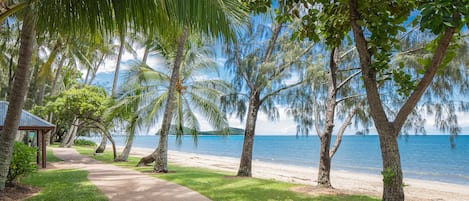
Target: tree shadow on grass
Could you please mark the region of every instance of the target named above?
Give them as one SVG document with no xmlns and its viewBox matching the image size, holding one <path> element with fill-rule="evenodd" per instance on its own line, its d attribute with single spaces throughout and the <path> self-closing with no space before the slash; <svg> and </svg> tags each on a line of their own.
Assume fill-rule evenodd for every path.
<svg viewBox="0 0 469 201">
<path fill-rule="evenodd" d="M 233 200 L 231 201 L 254 200 L 264 201 L 282 200 L 307 201 L 305 200 L 320 201 L 340 201 L 344 200 L 357 201 L 377 200 L 366 196 L 352 195 L 336 195 L 314 196 L 298 193 L 291 191 L 291 188 L 298 185 L 271 180 L 252 178 L 230 176 L 229 174 L 221 172 L 217 172 L 210 170 L 173 166 L 169 168 L 177 172 L 173 174 L 159 175 L 157 177 L 186 186 L 204 195 L 213 200 Z"/>
<path fill-rule="evenodd" d="M 35 186 L 41 188 L 41 191 L 36 195 L 28 199 L 28 201 L 43 200 L 73 200 L 77 201 L 92 200 L 107 200 L 104 194 L 97 190 L 97 188 L 92 183 L 88 181 L 87 176 L 88 175 L 87 171 L 82 170 L 70 169 L 65 169 L 61 170 L 54 170 L 42 171 L 35 174 L 22 179 L 21 183 L 30 185 Z"/>
</svg>

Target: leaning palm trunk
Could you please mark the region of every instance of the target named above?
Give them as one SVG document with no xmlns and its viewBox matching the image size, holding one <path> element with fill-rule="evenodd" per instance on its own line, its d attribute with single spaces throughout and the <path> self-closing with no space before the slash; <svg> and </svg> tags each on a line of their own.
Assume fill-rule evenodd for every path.
<svg viewBox="0 0 469 201">
<path fill-rule="evenodd" d="M 103 137 L 107 138 L 111 143 L 112 147 L 113 155 L 113 160 L 117 159 L 116 158 L 116 149 L 115 142 L 112 137 L 113 136 L 109 133 L 108 129 L 107 129 L 100 123 L 96 124 L 96 125 L 103 135 Z"/>
<path fill-rule="evenodd" d="M 73 124 L 73 128 L 70 135 L 69 134 L 69 138 L 64 146 L 68 148 L 70 148 L 74 143 L 74 141 L 77 135 L 78 129 L 79 120 L 77 118 L 76 123 L 78 124 L 74 125 Z"/>
<path fill-rule="evenodd" d="M 100 143 L 98 147 L 96 148 L 95 153 L 103 153 L 106 148 L 107 141 L 107 137 L 104 135 L 103 135 Z"/>
<path fill-rule="evenodd" d="M 167 154 L 168 148 L 168 136 L 171 122 L 173 115 L 175 92 L 176 85 L 179 77 L 179 72 L 183 57 L 184 45 L 187 39 L 188 35 L 188 27 L 185 27 L 183 32 L 178 41 L 178 45 L 177 49 L 176 56 L 170 80 L 168 95 L 163 118 L 162 125 L 160 132 L 160 137 L 158 146 L 156 150 L 152 154 L 141 159 L 138 165 L 144 164 L 153 159 L 155 159 L 154 172 L 168 172 L 168 166 L 167 168 L 168 160 Z M 145 159 L 147 161 L 142 161 Z"/>
<path fill-rule="evenodd" d="M 6 115 L 3 129 L 0 133 L 0 191 L 4 190 L 13 150 L 14 138 L 18 129 L 22 110 L 24 103 L 24 99 L 28 87 L 29 75 L 29 67 L 31 64 L 33 49 L 35 30 L 35 24 L 32 16 L 32 12 L 27 10 L 25 13 L 21 34 L 21 43 L 19 53 L 18 64 L 16 69 L 15 78 L 13 85 L 14 90 L 11 91 L 10 102 Z"/>
<path fill-rule="evenodd" d="M 115 97 L 116 93 L 118 78 L 119 77 L 120 65 L 125 44 L 125 32 L 122 32 L 118 35 L 120 35 L 120 43 L 118 55 L 114 75 L 112 88 L 112 92 L 111 93 L 112 97 Z"/>
<path fill-rule="evenodd" d="M 179 72 L 183 57 L 184 45 L 187 39 L 188 35 L 188 29 L 189 28 L 185 27 L 183 32 L 180 38 L 179 37 L 177 52 L 172 72 L 167 100 L 164 114 L 163 118 L 162 127 L 160 133 L 160 139 L 156 153 L 152 154 L 155 159 L 154 172 L 168 172 L 168 166 L 167 168 L 168 160 L 167 154 L 168 148 L 168 138 L 171 122 L 173 115 L 174 104 L 175 94 L 175 89 L 177 82 L 179 78 Z"/>
<path fill-rule="evenodd" d="M 129 125 L 129 134 L 126 141 L 126 144 L 123 151 L 115 160 L 116 161 L 127 161 L 129 155 L 132 147 L 133 141 L 135 135 L 135 131 L 136 123 L 138 117 L 137 116 L 133 116 Z"/>
<path fill-rule="evenodd" d="M 116 161 L 127 161 L 132 147 L 133 141 L 135 134 L 133 131 L 132 133 L 130 133 L 127 139 L 126 144 L 122 152 L 115 160 Z"/>
<path fill-rule="evenodd" d="M 71 125 L 69 130 L 68 131 L 65 135 L 60 145 L 60 147 L 66 147 L 69 143 L 70 139 L 74 139 L 73 138 L 72 136 L 75 130 L 75 128 L 78 122 L 78 118 L 76 117 L 75 116 L 72 122 L 72 125 Z"/>
</svg>

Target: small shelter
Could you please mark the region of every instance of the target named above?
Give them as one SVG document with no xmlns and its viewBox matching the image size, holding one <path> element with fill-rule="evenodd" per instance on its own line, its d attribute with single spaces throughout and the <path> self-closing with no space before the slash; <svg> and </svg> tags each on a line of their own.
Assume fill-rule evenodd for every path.
<svg viewBox="0 0 469 201">
<path fill-rule="evenodd" d="M 46 148 L 45 135 L 56 127 L 52 124 L 24 110 L 22 110 L 19 126 L 18 130 L 25 131 L 32 131 L 36 133 L 37 143 L 38 150 L 37 151 L 37 165 L 41 164 L 42 168 L 46 168 Z M 8 108 L 8 102 L 4 101 L 0 101 L 0 131 L 2 130 Z"/>
</svg>

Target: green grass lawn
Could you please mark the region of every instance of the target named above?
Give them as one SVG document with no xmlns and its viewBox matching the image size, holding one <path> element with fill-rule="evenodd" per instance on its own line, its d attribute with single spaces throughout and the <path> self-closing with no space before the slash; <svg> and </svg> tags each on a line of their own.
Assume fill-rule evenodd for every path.
<svg viewBox="0 0 469 201">
<path fill-rule="evenodd" d="M 96 186 L 87 180 L 88 171 L 72 169 L 65 169 L 63 170 L 53 170 L 41 171 L 36 174 L 26 177 L 21 180 L 21 183 L 41 188 L 41 192 L 39 194 L 27 199 L 28 201 L 45 200 L 51 201 L 54 200 L 71 200 L 78 201 L 107 200 L 104 194 L 97 190 Z"/>
<path fill-rule="evenodd" d="M 101 200 L 107 200 L 104 194 L 97 190 L 97 189 L 87 178 L 88 172 L 83 170 L 71 169 L 65 169 L 63 170 L 43 170 L 29 176 L 21 179 L 21 183 L 41 188 L 41 191 L 36 195 L 27 199 L 28 201 L 45 200 L 49 201 L 60 200 L 88 201 Z M 51 150 L 47 150 L 47 156 L 46 158 L 47 162 L 58 162 L 62 160 L 54 156 Z"/>
<path fill-rule="evenodd" d="M 276 181 L 253 178 L 245 178 L 233 177 L 231 173 L 217 171 L 198 168 L 185 167 L 169 164 L 170 174 L 149 174 L 153 176 L 182 185 L 192 189 L 215 201 L 222 200 L 242 201 L 247 200 L 264 200 L 268 201 L 281 200 L 303 201 L 307 200 L 316 201 L 359 201 L 378 200 L 367 196 L 351 195 L 329 196 L 312 197 L 290 191 L 290 188 L 299 185 Z M 129 157 L 129 162 L 113 162 L 111 152 L 106 152 L 93 157 L 93 150 L 86 147 L 75 147 L 79 153 L 107 163 L 111 163 L 115 165 L 134 169 L 146 172 L 151 171 L 152 167 L 135 167 L 139 159 L 134 157 Z"/>
</svg>

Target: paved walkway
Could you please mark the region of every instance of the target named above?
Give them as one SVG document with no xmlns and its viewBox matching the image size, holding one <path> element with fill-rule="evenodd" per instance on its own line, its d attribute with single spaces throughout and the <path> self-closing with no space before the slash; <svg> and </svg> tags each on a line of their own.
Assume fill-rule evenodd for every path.
<svg viewBox="0 0 469 201">
<path fill-rule="evenodd" d="M 88 177 L 89 180 L 112 201 L 156 200 L 161 201 L 208 201 L 210 200 L 199 193 L 182 186 L 146 175 L 140 172 L 103 163 L 93 159 L 80 155 L 75 149 L 69 148 L 52 148 L 54 155 L 65 161 L 54 163 L 54 166 L 61 168 L 78 168 L 86 170 L 89 172 Z"/>
</svg>

